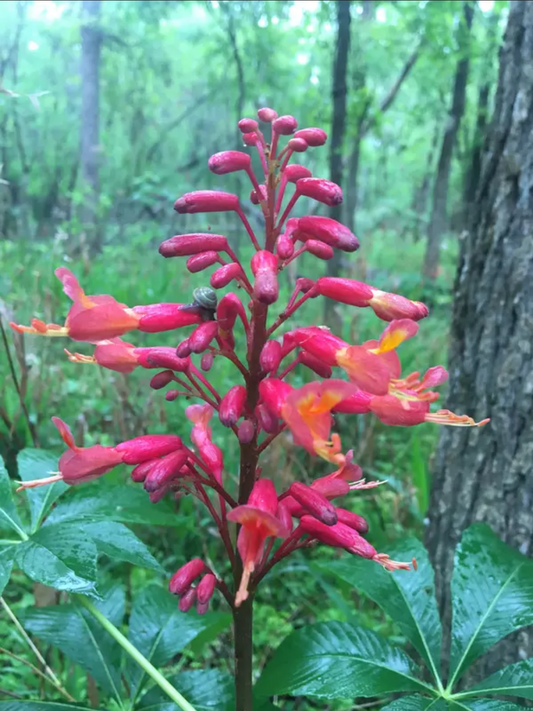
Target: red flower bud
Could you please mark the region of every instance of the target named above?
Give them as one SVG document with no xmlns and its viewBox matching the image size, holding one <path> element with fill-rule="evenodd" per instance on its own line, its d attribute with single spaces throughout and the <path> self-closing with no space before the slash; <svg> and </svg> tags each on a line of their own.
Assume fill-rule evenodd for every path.
<svg viewBox="0 0 533 711">
<path fill-rule="evenodd" d="M 178 345 L 176 349 L 176 355 L 181 359 L 187 359 L 192 352 L 190 345 L 190 339 L 188 338 L 181 341 Z"/>
<path fill-rule="evenodd" d="M 333 258 L 334 253 L 332 247 L 325 243 L 317 240 L 307 240 L 305 244 L 305 250 L 322 260 L 328 260 Z"/>
<path fill-rule="evenodd" d="M 358 239 L 350 230 L 340 223 L 333 219 L 325 217 L 315 216 L 307 216 L 298 219 L 298 230 L 331 246 L 347 252 L 352 252 L 358 249 L 359 245 Z"/>
<path fill-rule="evenodd" d="M 305 178 L 311 178 L 312 174 L 310 170 L 304 166 L 297 164 L 291 164 L 286 167 L 283 173 L 285 179 L 289 182 L 295 183 L 299 180 Z"/>
<path fill-rule="evenodd" d="M 189 272 L 194 273 L 200 272 L 218 262 L 219 256 L 217 252 L 213 251 L 209 251 L 194 255 L 189 258 L 186 263 L 186 266 Z"/>
<path fill-rule="evenodd" d="M 146 348 L 135 348 L 134 352 L 138 359 L 139 364 L 143 367 L 148 368 L 163 368 L 172 370 L 178 372 L 185 372 L 190 367 L 190 362 L 188 358 L 178 358 L 173 348 L 169 347 L 148 347 Z"/>
<path fill-rule="evenodd" d="M 209 170 L 215 174 L 220 175 L 238 171 L 241 170 L 248 170 L 251 164 L 251 160 L 248 154 L 238 151 L 222 151 L 211 156 L 208 162 Z"/>
<path fill-rule="evenodd" d="M 428 316 L 429 312 L 427 306 L 420 302 L 410 300 L 400 295 L 381 291 L 370 286 L 373 296 L 369 304 L 378 317 L 386 321 L 391 321 L 397 319 L 407 318 L 417 321 Z"/>
<path fill-rule="evenodd" d="M 141 331 L 149 333 L 157 333 L 175 329 L 194 324 L 200 323 L 202 318 L 199 310 L 191 309 L 187 310 L 183 309 L 183 304 L 162 303 L 153 305 L 137 306 L 131 310 L 139 317 L 139 322 L 137 328 Z"/>
<path fill-rule="evenodd" d="M 296 129 L 298 125 L 297 121 L 293 116 L 289 115 L 285 115 L 275 119 L 272 123 L 272 127 L 273 131 L 281 135 L 289 135 L 293 134 Z"/>
<path fill-rule="evenodd" d="M 237 385 L 231 388 L 222 399 L 219 406 L 219 418 L 222 424 L 227 427 L 233 427 L 240 418 L 243 412 L 247 394 L 245 386 Z"/>
<path fill-rule="evenodd" d="M 130 474 L 132 481 L 136 483 L 140 483 L 144 482 L 147 476 L 153 467 L 159 462 L 158 458 L 153 460 L 149 460 L 138 465 L 134 467 Z"/>
<path fill-rule="evenodd" d="M 204 604 L 209 602 L 214 592 L 217 582 L 216 578 L 212 573 L 208 573 L 201 579 L 196 588 L 197 597 L 198 603 Z"/>
<path fill-rule="evenodd" d="M 161 389 L 165 387 L 173 380 L 174 376 L 172 370 L 165 370 L 153 376 L 150 382 L 150 387 L 155 390 Z"/>
<path fill-rule="evenodd" d="M 173 594 L 181 595 L 189 589 L 194 580 L 204 573 L 208 571 L 207 567 L 201 559 L 195 558 L 190 561 L 178 569 L 178 570 L 172 577 L 169 584 L 169 591 Z"/>
<path fill-rule="evenodd" d="M 289 259 L 293 255 L 294 251 L 294 244 L 288 234 L 284 233 L 279 236 L 276 245 L 276 252 L 279 258 L 283 260 Z"/>
<path fill-rule="evenodd" d="M 257 114 L 259 118 L 262 122 L 270 123 L 276 119 L 278 115 L 276 111 L 270 108 L 265 108 L 258 109 Z"/>
<path fill-rule="evenodd" d="M 265 185 L 260 185 L 260 196 L 258 196 L 256 190 L 252 190 L 250 194 L 250 200 L 254 205 L 258 205 L 260 201 L 266 202 L 267 198 L 267 189 Z"/>
<path fill-rule="evenodd" d="M 256 120 L 248 118 L 242 118 L 238 123 L 238 127 L 240 131 L 244 134 L 248 134 L 252 132 L 257 131 L 258 127 L 258 123 Z"/>
<path fill-rule="evenodd" d="M 214 354 L 210 351 L 203 354 L 201 360 L 201 369 L 205 372 L 209 372 L 213 364 L 214 358 Z"/>
<path fill-rule="evenodd" d="M 312 537 L 330 546 L 343 548 L 351 553 L 366 558 L 371 559 L 378 553 L 363 537 L 354 530 L 342 523 L 338 523 L 333 526 L 327 526 L 311 516 L 302 516 L 300 523 L 302 529 Z"/>
<path fill-rule="evenodd" d="M 325 144 L 327 140 L 327 135 L 325 131 L 319 128 L 312 127 L 298 130 L 295 134 L 295 138 L 300 138 L 304 139 L 309 146 L 316 147 L 321 146 Z"/>
<path fill-rule="evenodd" d="M 289 149 L 295 152 L 305 152 L 309 146 L 303 138 L 293 138 L 288 141 L 288 145 Z"/>
<path fill-rule="evenodd" d="M 336 509 L 338 521 L 346 525 L 359 533 L 364 534 L 368 532 L 369 527 L 367 521 L 362 517 L 350 511 L 340 508 Z"/>
<path fill-rule="evenodd" d="M 299 291 L 303 294 L 305 294 L 315 287 L 316 282 L 309 278 L 301 277 L 296 280 L 296 285 Z M 318 290 L 316 294 L 318 296 Z M 311 298 L 315 298 L 313 295 Z"/>
<path fill-rule="evenodd" d="M 144 482 L 144 489 L 148 492 L 153 492 L 167 485 L 180 476 L 180 471 L 186 462 L 189 454 L 186 449 L 180 449 L 158 460 L 150 470 Z"/>
<path fill-rule="evenodd" d="M 122 455 L 122 462 L 126 464 L 137 464 L 169 454 L 174 451 L 183 447 L 182 441 L 179 436 L 171 435 L 144 435 L 125 442 L 121 443 L 115 447 L 115 451 Z"/>
<path fill-rule="evenodd" d="M 216 321 L 208 321 L 202 324 L 201 324 L 193 331 L 188 340 L 192 353 L 203 353 L 207 348 L 211 342 L 216 336 L 218 332 L 218 325 Z"/>
<path fill-rule="evenodd" d="M 178 398 L 180 394 L 180 391 L 176 390 L 170 390 L 166 392 L 165 396 L 165 400 L 169 402 L 172 402 Z"/>
<path fill-rule="evenodd" d="M 210 284 L 215 290 L 226 286 L 233 280 L 241 276 L 242 274 L 242 270 L 239 264 L 235 263 L 230 263 L 219 268 L 211 275 Z"/>
<path fill-rule="evenodd" d="M 296 329 L 288 334 L 293 342 L 304 350 L 321 360 L 324 364 L 332 366 L 337 365 L 337 360 L 336 356 L 338 350 L 349 347 L 349 345 L 341 339 L 335 336 L 325 327 L 312 326 Z"/>
<path fill-rule="evenodd" d="M 292 497 L 305 509 L 316 518 L 329 526 L 334 525 L 337 521 L 337 516 L 335 506 L 328 501 L 322 494 L 308 486 L 300 482 L 293 482 L 289 490 Z"/>
<path fill-rule="evenodd" d="M 278 419 L 274 415 L 264 404 L 259 404 L 255 409 L 255 414 L 260 426 L 264 431 L 269 433 L 273 433 L 277 431 L 279 427 Z"/>
<path fill-rule="evenodd" d="M 373 296 L 373 291 L 371 287 L 361 282 L 352 279 L 329 277 L 322 277 L 317 280 L 316 285 L 320 294 L 327 297 L 342 303 L 360 307 L 368 306 Z"/>
<path fill-rule="evenodd" d="M 250 420 L 243 420 L 238 427 L 238 439 L 241 444 L 247 444 L 253 440 L 255 433 L 254 423 Z"/>
<path fill-rule="evenodd" d="M 247 134 L 243 134 L 242 139 L 244 144 L 247 145 L 252 146 L 256 145 L 259 139 L 259 136 L 255 133 L 245 133 Z"/>
<path fill-rule="evenodd" d="M 280 342 L 273 340 L 269 340 L 264 346 L 260 355 L 260 363 L 263 373 L 269 373 L 277 370 L 282 358 L 282 348 Z"/>
<path fill-rule="evenodd" d="M 281 417 L 281 410 L 287 398 L 294 390 L 292 386 L 281 380 L 274 378 L 265 378 L 259 385 L 259 390 L 262 401 L 266 406 L 270 412 L 278 418 Z"/>
<path fill-rule="evenodd" d="M 238 296 L 234 293 L 227 293 L 219 302 L 217 308 L 217 319 L 220 329 L 227 332 L 232 329 L 238 315 L 246 321 L 246 316 L 244 307 Z"/>
<path fill-rule="evenodd" d="M 163 242 L 159 248 L 159 253 L 166 258 L 187 256 L 201 254 L 209 250 L 217 252 L 226 250 L 228 246 L 227 239 L 225 236 L 213 234 L 195 233 L 175 236 Z"/>
<path fill-rule="evenodd" d="M 299 361 L 318 375 L 323 378 L 331 378 L 333 369 L 322 360 L 311 354 L 305 351 L 303 351 L 299 356 Z"/>
<path fill-rule="evenodd" d="M 280 521 L 285 529 L 290 533 L 293 529 L 293 522 L 290 507 L 286 505 L 285 500 L 283 500 L 278 504 L 278 509 L 277 516 Z"/>
<path fill-rule="evenodd" d="M 220 191 L 215 191 L 203 190 L 187 193 L 177 200 L 174 205 L 174 209 L 181 214 L 188 214 L 202 212 L 220 212 L 237 210 L 239 207 L 239 198 L 235 195 Z"/>
<path fill-rule="evenodd" d="M 252 271 L 255 277 L 254 290 L 254 295 L 257 300 L 264 304 L 272 304 L 277 300 L 279 288 L 277 278 L 277 272 L 278 258 L 273 254 L 265 250 L 261 250 L 252 257 L 251 266 Z"/>
<path fill-rule="evenodd" d="M 296 186 L 297 192 L 301 195 L 312 198 L 329 206 L 336 206 L 342 203 L 343 197 L 342 190 L 339 186 L 329 180 L 313 178 L 303 178 L 297 181 Z"/>
<path fill-rule="evenodd" d="M 179 610 L 184 613 L 189 611 L 193 607 L 196 600 L 196 589 L 190 587 L 180 598 L 178 605 Z"/>
</svg>

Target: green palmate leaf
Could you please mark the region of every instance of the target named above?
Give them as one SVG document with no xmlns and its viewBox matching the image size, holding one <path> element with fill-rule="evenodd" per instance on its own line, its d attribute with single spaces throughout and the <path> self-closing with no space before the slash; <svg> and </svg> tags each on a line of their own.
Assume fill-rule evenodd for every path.
<svg viewBox="0 0 533 711">
<path fill-rule="evenodd" d="M 442 639 L 442 631 L 435 598 L 434 575 L 426 550 L 420 542 L 415 539 L 409 539 L 397 544 L 387 551 L 394 558 L 402 560 L 416 557 L 419 570 L 411 572 L 400 571 L 391 574 L 373 562 L 356 557 L 340 560 L 323 567 L 323 570 L 331 572 L 363 592 L 374 601 L 401 627 L 402 631 L 428 664 L 435 678 L 439 679 L 440 658 Z"/>
<path fill-rule="evenodd" d="M 99 686 L 107 692 L 120 698 L 120 671 L 121 649 L 117 642 L 101 628 L 89 614 L 77 605 L 52 606 L 30 610 L 26 615 L 24 620 L 26 628 L 42 640 L 58 648 L 72 661 L 78 664 L 93 676 Z M 114 625 L 119 625 L 124 617 L 125 603 L 124 591 L 118 586 L 107 592 L 104 600 L 95 604 Z"/>
<path fill-rule="evenodd" d="M 140 593 L 134 600 L 128 636 L 132 644 L 155 666 L 163 665 L 177 653 L 201 634 L 211 628 L 220 629 L 221 624 L 230 625 L 231 615 L 212 613 L 200 616 L 191 613 L 185 614 L 178 611 L 176 598 L 165 590 L 155 586 L 150 586 Z M 137 690 L 143 677 L 143 672 L 139 667 L 130 665 L 130 675 L 133 693 Z"/>
<path fill-rule="evenodd" d="M 171 501 L 164 500 L 153 506 L 149 503 L 146 492 L 142 488 L 133 486 L 108 484 L 102 480 L 74 488 L 61 500 L 48 517 L 48 522 L 68 521 L 86 519 L 93 520 L 111 520 L 127 523 L 148 524 L 172 526 L 186 525 L 187 521 L 176 514 Z"/>
<path fill-rule="evenodd" d="M 96 710 L 79 705 L 66 704 L 54 702 L 34 701 L 16 700 L 18 701 L 0 701 L 0 711 L 94 711 Z"/>
<path fill-rule="evenodd" d="M 96 593 L 96 565 L 98 553 L 95 543 L 76 524 L 67 524 L 51 525 L 41 528 L 26 541 L 17 546 L 16 564 L 32 579 L 60 590 L 75 592 Z"/>
<path fill-rule="evenodd" d="M 25 449 L 20 452 L 17 458 L 18 474 L 22 481 L 27 481 L 49 477 L 52 473 L 57 472 L 58 458 L 51 453 L 42 450 L 32 449 Z M 49 508 L 68 487 L 61 480 L 53 484 L 40 487 L 30 488 L 25 491 L 29 505 L 32 528 L 33 532 L 37 529 Z"/>
<path fill-rule="evenodd" d="M 533 622 L 533 562 L 501 541 L 487 525 L 477 524 L 467 530 L 456 550 L 452 583 L 452 640 L 450 660 L 451 687 L 469 665 L 498 641 L 510 633 Z"/>
<path fill-rule="evenodd" d="M 219 711 L 234 711 L 235 706 L 234 695 L 234 680 L 232 676 L 215 669 L 184 672 L 169 679 L 170 683 L 177 688 L 198 711 L 211 711 L 215 709 Z M 161 689 L 154 687 L 145 695 L 136 707 L 140 711 L 176 711 L 176 705 L 168 699 Z"/>
<path fill-rule="evenodd" d="M 476 696 L 483 692 L 483 694 L 500 694 L 533 700 L 533 657 L 506 667 L 493 674 L 475 686 L 468 689 L 462 696 L 466 697 L 471 695 Z"/>
<path fill-rule="evenodd" d="M 2 547 L 0 549 L 0 596 L 1 596 L 9 580 L 15 556 L 17 550 L 17 546 Z"/>
<path fill-rule="evenodd" d="M 24 529 L 15 506 L 12 493 L 12 484 L 2 459 L 0 457 L 0 530 L 7 527 L 19 533 Z"/>
<path fill-rule="evenodd" d="M 161 572 L 162 568 L 142 541 L 137 538 L 134 533 L 121 523 L 106 521 L 100 522 L 82 522 L 79 530 L 86 533 L 95 543 L 99 552 L 103 553 L 115 560 L 125 561 L 137 566 L 152 569 Z"/>
<path fill-rule="evenodd" d="M 331 699 L 359 696 L 368 697 L 396 691 L 417 691 L 428 687 L 416 678 L 417 668 L 405 653 L 372 632 L 348 623 L 331 622 L 318 624 L 303 628 L 289 635 L 276 651 L 273 658 L 266 667 L 257 684 L 257 692 L 264 696 L 289 693 Z"/>
<path fill-rule="evenodd" d="M 430 708 L 430 711 L 448 711 L 448 707 L 445 701 L 441 699 L 429 698 L 417 695 L 413 696 L 403 697 L 382 708 L 382 711 L 426 711 Z"/>
<path fill-rule="evenodd" d="M 453 707 L 449 711 L 464 711 L 465 708 L 468 711 L 524 711 L 524 707 L 507 701 L 502 701 L 494 699 L 480 699 L 475 701 L 469 700 L 464 700 L 456 701 Z"/>
</svg>

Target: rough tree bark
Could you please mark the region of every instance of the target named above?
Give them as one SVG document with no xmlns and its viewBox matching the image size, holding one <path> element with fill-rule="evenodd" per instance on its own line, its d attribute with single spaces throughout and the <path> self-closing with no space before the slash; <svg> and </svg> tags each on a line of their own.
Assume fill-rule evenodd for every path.
<svg viewBox="0 0 533 711">
<path fill-rule="evenodd" d="M 86 237 L 93 248 L 98 249 L 101 245 L 101 233 L 98 226 L 99 176 L 99 78 L 101 47 L 101 33 L 98 26 L 101 10 L 100 0 L 83 0 L 82 5 L 81 48 L 81 96 L 82 102 L 81 113 L 80 166 L 84 195 L 83 205 L 80 216 Z"/>
<path fill-rule="evenodd" d="M 453 550 L 463 530 L 474 521 L 485 521 L 507 542 L 527 555 L 533 552 L 533 311 L 533 138 L 533 3 L 513 0 L 500 58 L 500 67 L 494 114 L 484 153 L 481 179 L 470 221 L 470 228 L 463 240 L 455 286 L 455 299 L 451 333 L 450 368 L 450 392 L 445 405 L 455 411 L 491 417 L 491 423 L 480 429 L 443 428 L 436 456 L 427 535 L 427 543 L 437 571 L 438 599 L 446 621 L 450 618 L 449 585 L 453 562 Z M 498 666 L 531 655 L 532 634 L 521 633 L 518 639 L 506 640 L 498 653 Z"/>
<path fill-rule="evenodd" d="M 333 110 L 331 127 L 329 163 L 330 180 L 342 186 L 343 172 L 343 163 L 342 152 L 346 122 L 347 72 L 350 43 L 350 26 L 351 22 L 350 5 L 350 0 L 337 0 L 337 42 L 333 70 L 332 95 Z M 325 316 L 326 322 L 335 327 L 337 318 L 334 309 L 334 301 L 326 299 Z M 339 253 L 335 255 L 327 264 L 327 274 L 333 276 L 338 274 L 340 263 Z M 339 219 L 339 208 L 332 207 L 329 212 L 332 219 Z"/>
<path fill-rule="evenodd" d="M 423 268 L 423 272 L 426 277 L 434 278 L 438 272 L 441 240 L 442 234 L 446 230 L 447 220 L 447 205 L 448 189 L 454 145 L 465 108 L 467 86 L 469 70 L 469 41 L 474 9 L 471 0 L 466 0 L 463 4 L 463 21 L 459 29 L 459 50 L 461 57 L 458 62 L 455 75 L 451 109 L 447 118 L 439 159 L 433 193 L 433 203 L 428 232 L 426 251 Z"/>
</svg>

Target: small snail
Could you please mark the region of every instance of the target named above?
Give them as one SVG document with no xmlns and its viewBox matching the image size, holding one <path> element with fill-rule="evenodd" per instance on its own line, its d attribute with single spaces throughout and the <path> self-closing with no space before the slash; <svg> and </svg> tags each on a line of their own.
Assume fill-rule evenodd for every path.
<svg viewBox="0 0 533 711">
<path fill-rule="evenodd" d="M 217 294 L 211 287 L 200 287 L 193 290 L 193 303 L 182 306 L 182 310 L 194 310 L 199 309 L 205 321 L 210 320 L 214 320 L 217 304 Z"/>
</svg>

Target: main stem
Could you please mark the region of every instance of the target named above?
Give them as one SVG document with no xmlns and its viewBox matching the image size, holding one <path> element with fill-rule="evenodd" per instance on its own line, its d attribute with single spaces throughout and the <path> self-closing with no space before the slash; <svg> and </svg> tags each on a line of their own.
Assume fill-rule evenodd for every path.
<svg viewBox="0 0 533 711">
<path fill-rule="evenodd" d="M 252 681 L 253 663 L 253 592 L 239 607 L 234 607 L 233 612 L 235 644 L 235 683 L 236 711 L 253 711 L 253 685 Z M 247 358 L 249 373 L 247 388 L 246 413 L 252 417 L 259 400 L 259 386 L 261 378 L 260 355 L 267 339 L 267 321 L 268 307 L 253 300 Z M 256 435 L 251 443 L 241 445 L 239 493 L 239 504 L 246 504 L 255 482 L 259 451 Z M 273 251 L 275 239 L 274 223 L 275 191 L 274 177 L 270 172 L 267 185 L 269 214 L 266 218 L 265 249 Z M 243 569 L 239 557 L 235 570 L 235 590 L 239 585 Z"/>
</svg>

